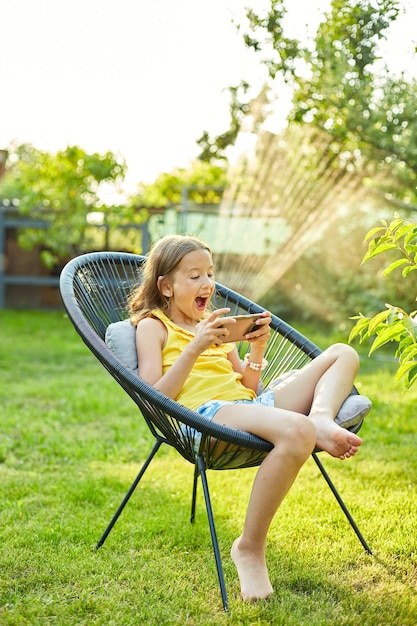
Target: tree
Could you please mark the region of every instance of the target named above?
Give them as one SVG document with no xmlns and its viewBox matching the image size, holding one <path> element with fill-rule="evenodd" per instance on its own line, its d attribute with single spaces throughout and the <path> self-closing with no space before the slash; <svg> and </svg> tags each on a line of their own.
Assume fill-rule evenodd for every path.
<svg viewBox="0 0 417 626">
<path fill-rule="evenodd" d="M 229 87 L 229 92 L 231 97 L 231 101 L 229 106 L 230 118 L 230 126 L 228 130 L 214 138 L 210 136 L 209 132 L 205 130 L 196 142 L 200 146 L 201 151 L 197 158 L 202 162 L 211 163 L 226 161 L 225 151 L 230 145 L 234 145 L 242 124 L 242 122 L 249 109 L 250 101 L 246 95 L 250 85 L 246 81 L 242 81 L 239 85 Z"/>
<path fill-rule="evenodd" d="M 314 40 L 302 43 L 285 35 L 286 0 L 271 0 L 268 8 L 258 14 L 252 9 L 248 9 L 246 26 L 238 25 L 245 44 L 256 53 L 267 70 L 271 86 L 278 79 L 283 80 L 293 88 L 294 97 L 288 122 L 313 125 L 329 135 L 329 144 L 342 168 L 355 168 L 376 192 L 382 194 L 386 201 L 412 203 L 417 202 L 416 191 L 417 162 L 414 147 L 417 142 L 417 85 L 416 80 L 405 76 L 393 76 L 387 68 L 381 67 L 377 45 L 385 38 L 388 27 L 397 19 L 401 6 L 401 0 L 332 0 L 330 10 L 324 17 L 318 28 Z M 231 121 L 230 130 L 212 139 L 206 131 L 198 142 L 204 148 L 200 157 L 209 160 L 221 156 L 228 145 L 233 144 L 241 127 L 244 114 L 250 111 L 249 84 L 243 81 L 244 89 L 231 88 L 232 98 L 230 107 Z"/>
<path fill-rule="evenodd" d="M 88 246 L 91 230 L 88 226 L 88 216 L 95 212 L 102 214 L 104 222 L 108 224 L 125 217 L 134 218 L 132 210 L 128 206 L 107 204 L 100 196 L 104 184 L 116 191 L 125 174 L 124 161 L 110 152 L 101 155 L 97 153 L 89 154 L 77 146 L 71 146 L 54 154 L 41 151 L 28 144 L 10 148 L 11 165 L 0 185 L 0 199 L 14 200 L 21 215 L 28 215 L 33 219 L 40 219 L 49 221 L 48 229 L 24 228 L 19 235 L 19 243 L 22 247 L 30 249 L 37 245 L 41 247 L 41 256 L 46 265 L 51 266 L 67 255 L 75 256 Z"/>
<path fill-rule="evenodd" d="M 323 187 L 321 178 L 324 167 L 326 174 L 345 185 L 345 194 L 340 209 L 343 220 L 334 221 L 325 246 L 317 246 L 315 260 L 323 278 L 325 271 L 321 249 L 335 246 L 334 264 L 329 265 L 327 296 L 332 292 L 338 315 L 340 311 L 340 281 L 345 281 L 350 298 L 343 298 L 343 305 L 353 304 L 353 308 L 342 310 L 346 316 L 360 308 L 359 302 L 372 299 L 375 311 L 380 309 L 384 283 L 365 267 L 359 272 L 347 274 L 341 262 L 343 251 L 353 248 L 358 254 L 358 263 L 362 256 L 361 243 L 354 233 L 361 227 L 367 230 L 386 209 L 408 211 L 417 208 L 417 167 L 415 147 L 417 143 L 417 81 L 406 74 L 396 75 L 383 65 L 379 56 L 379 46 L 386 36 L 388 27 L 396 20 L 403 3 L 399 0 L 332 0 L 329 11 L 323 17 L 315 34 L 307 41 L 297 41 L 285 35 L 285 5 L 289 6 L 289 0 L 271 0 L 263 10 L 248 10 L 246 25 L 239 27 L 245 42 L 267 70 L 271 89 L 278 91 L 283 81 L 293 89 L 293 102 L 288 118 L 288 128 L 280 134 L 285 140 L 289 131 L 298 126 L 301 136 L 313 136 L 311 149 L 316 147 L 315 135 L 326 144 L 326 150 L 308 172 L 301 171 L 297 173 L 299 183 L 316 177 L 317 185 L 309 188 L 309 200 L 315 201 Z M 396 297 L 388 296 L 395 302 L 402 302 L 406 309 L 409 299 L 391 278 L 387 283 Z M 316 231 L 327 224 L 333 216 L 339 217 L 337 204 L 333 202 L 332 213 L 317 221 Z M 360 202 L 350 191 L 346 182 L 351 174 L 357 189 L 361 191 Z M 303 278 L 303 290 L 317 298 L 316 287 Z M 297 196 L 291 211 L 300 211 L 302 198 Z M 300 246 L 293 243 L 290 248 L 292 262 Z M 304 146 L 300 143 L 295 147 L 298 155 L 304 155 Z M 276 205 L 282 205 L 283 195 L 277 197 Z M 262 172 L 266 171 L 271 164 L 263 163 Z M 283 177 L 289 175 L 287 169 L 282 172 Z M 353 222 L 355 228 L 346 233 Z"/>
<path fill-rule="evenodd" d="M 288 82 L 294 77 L 295 69 L 298 61 L 306 51 L 297 40 L 286 37 L 282 25 L 283 19 L 287 11 L 283 0 L 271 0 L 271 7 L 267 10 L 265 15 L 257 15 L 254 10 L 248 8 L 246 13 L 247 25 L 237 25 L 237 29 L 241 32 L 245 45 L 259 55 L 263 55 L 261 61 L 267 68 L 269 76 L 274 80 L 279 74 Z M 259 113 L 259 98 L 263 105 L 267 104 L 267 93 L 268 89 L 266 85 L 259 97 L 254 99 L 250 84 L 246 80 L 242 80 L 238 85 L 230 86 L 229 90 L 231 98 L 229 107 L 230 115 L 230 128 L 216 137 L 212 137 L 206 130 L 196 142 L 203 149 L 198 157 L 201 161 L 214 162 L 221 160 L 227 161 L 225 153 L 229 146 L 234 145 L 244 120 L 246 116 L 252 112 L 254 107 L 257 111 L 256 120 L 258 124 L 262 121 L 262 117 Z M 264 56 L 266 47 L 272 56 Z"/>
<path fill-rule="evenodd" d="M 387 28 L 398 16 L 400 4 L 398 0 L 383 0 L 376 5 L 373 1 L 358 0 L 348 3 L 343 0 L 333 0 L 329 17 L 321 23 L 317 33 L 315 50 L 309 55 L 309 75 L 305 78 L 297 77 L 293 111 L 291 117 L 294 121 L 311 123 L 327 131 L 334 141 L 334 150 L 342 157 L 343 161 L 363 172 L 368 184 L 392 203 L 403 202 L 410 204 L 417 202 L 416 184 L 417 168 L 415 146 L 417 142 L 417 125 L 415 113 L 417 105 L 417 84 L 414 78 L 392 75 L 388 67 L 374 69 L 378 61 L 378 43 L 384 38 Z"/>
<path fill-rule="evenodd" d="M 268 74 L 273 81 L 279 76 L 283 78 L 285 82 L 290 83 L 296 78 L 300 61 L 308 56 L 308 48 L 297 40 L 286 36 L 284 26 L 284 19 L 287 13 L 287 9 L 285 5 L 285 0 L 270 0 L 270 7 L 265 9 L 264 14 L 258 14 L 252 9 L 247 9 L 246 14 L 247 22 L 246 27 L 239 26 L 246 46 L 262 56 L 261 63 L 267 68 Z"/>
<path fill-rule="evenodd" d="M 378 57 L 378 42 L 384 38 L 386 29 L 397 17 L 399 10 L 399 0 L 383 0 L 377 3 L 372 0 L 332 0 L 330 12 L 320 24 L 316 35 L 314 49 L 306 52 L 304 59 L 308 71 L 295 77 L 296 86 L 292 118 L 297 121 L 309 121 L 331 133 L 335 139 L 344 144 L 351 133 L 355 137 L 371 124 L 369 116 L 369 106 L 374 99 L 375 72 L 374 67 Z"/>
<path fill-rule="evenodd" d="M 408 312 L 397 306 L 387 303 L 386 308 L 372 317 L 368 317 L 361 314 L 352 318 L 357 321 L 349 336 L 349 341 L 353 341 L 357 336 L 362 342 L 375 336 L 368 355 L 370 355 L 383 346 L 393 343 L 397 345 L 396 353 L 399 363 L 395 378 L 397 382 L 402 378 L 405 388 L 409 389 L 417 380 L 417 311 Z M 390 251 L 399 252 L 399 257 L 389 263 L 384 272 L 385 277 L 397 270 L 401 270 L 403 278 L 411 276 L 413 272 L 417 270 L 417 223 L 409 222 L 397 216 L 389 225 L 383 220 L 382 226 L 374 228 L 368 232 L 366 239 L 368 243 L 368 250 L 364 257 L 363 262 Z"/>
<path fill-rule="evenodd" d="M 370 183 L 373 189 L 384 198 L 385 202 L 395 207 L 407 209 L 417 205 L 417 153 L 415 147 L 417 143 L 417 119 L 415 113 L 417 106 L 417 79 L 406 79 L 403 75 L 399 77 L 392 77 L 387 74 L 379 93 L 379 97 L 370 108 L 370 122 L 362 137 L 362 150 L 370 163 L 373 155 L 373 179 Z"/>
<path fill-rule="evenodd" d="M 153 184 L 140 184 L 139 193 L 132 199 L 135 205 L 144 208 L 165 208 L 169 206 L 182 204 L 186 191 L 188 200 L 197 204 L 219 204 L 226 184 L 226 170 L 224 165 L 214 165 L 201 161 L 196 161 L 188 168 L 177 168 L 168 173 L 160 174 Z"/>
</svg>

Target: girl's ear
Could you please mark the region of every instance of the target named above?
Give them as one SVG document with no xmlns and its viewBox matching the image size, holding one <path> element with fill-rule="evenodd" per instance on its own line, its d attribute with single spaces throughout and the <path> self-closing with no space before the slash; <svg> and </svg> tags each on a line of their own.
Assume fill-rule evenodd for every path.
<svg viewBox="0 0 417 626">
<path fill-rule="evenodd" d="M 166 297 L 171 297 L 172 295 L 172 290 L 165 276 L 159 276 L 157 282 L 157 286 L 161 294 Z"/>
</svg>

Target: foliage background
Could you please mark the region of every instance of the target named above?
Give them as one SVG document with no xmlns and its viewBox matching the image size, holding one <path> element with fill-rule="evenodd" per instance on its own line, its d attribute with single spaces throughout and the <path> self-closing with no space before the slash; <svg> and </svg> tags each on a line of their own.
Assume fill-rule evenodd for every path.
<svg viewBox="0 0 417 626">
<path fill-rule="evenodd" d="M 317 31 L 309 39 L 301 41 L 289 36 L 285 29 L 286 1 L 270 0 L 261 12 L 249 7 L 244 21 L 236 25 L 246 45 L 266 71 L 267 81 L 259 93 L 243 78 L 240 84 L 230 86 L 230 126 L 215 138 L 205 129 L 197 142 L 201 149 L 199 159 L 188 168 L 179 168 L 161 175 L 151 184 L 138 184 L 138 192 L 122 202 L 118 191 L 126 171 L 124 161 L 112 154 L 88 154 L 76 145 L 51 156 L 31 146 L 11 146 L 11 167 L 8 175 L 0 184 L 0 199 L 16 200 L 22 213 L 34 215 L 47 209 L 52 217 L 52 228 L 48 233 L 30 230 L 21 233 L 20 240 L 24 246 L 38 245 L 46 263 L 53 265 L 59 256 L 71 256 L 97 245 L 97 239 L 88 223 L 88 215 L 99 215 L 105 228 L 144 223 L 156 209 L 155 220 L 163 220 L 166 212 L 173 207 L 183 211 L 184 189 L 193 206 L 201 204 L 219 205 L 222 195 L 237 189 L 236 202 L 242 200 L 237 191 L 245 186 L 230 166 L 230 151 L 249 127 L 255 135 L 266 127 L 284 86 L 292 91 L 293 99 L 287 118 L 288 127 L 299 127 L 301 135 L 315 129 L 329 138 L 326 166 L 338 180 L 348 173 L 357 176 L 364 191 L 360 202 L 346 191 L 343 202 L 335 202 L 332 215 L 317 213 L 311 227 L 311 241 L 299 259 L 297 235 L 294 239 L 292 266 L 262 295 L 262 303 L 293 322 L 306 321 L 348 328 L 350 316 L 360 310 L 370 315 L 381 309 L 386 299 L 412 310 L 414 292 L 396 277 L 383 278 L 383 261 L 376 259 L 361 267 L 366 232 L 383 218 L 389 222 L 395 210 L 404 218 L 412 218 L 416 210 L 417 88 L 411 67 L 398 74 L 382 62 L 378 55 L 388 27 L 396 20 L 403 5 L 402 0 L 333 0 Z M 104 240 L 114 247 L 141 252 L 141 241 L 125 229 L 122 233 Z M 321 176 L 319 167 L 308 201 L 313 202 L 320 189 Z M 312 161 L 296 172 L 300 182 L 311 176 Z M 266 161 L 255 183 L 262 186 L 262 173 L 272 165 Z M 296 193 L 291 199 L 296 213 L 298 198 Z M 105 187 L 114 191 L 110 196 L 102 193 Z M 278 173 L 285 180 L 289 173 L 284 170 Z M 297 151 L 297 142 L 290 149 Z"/>
</svg>

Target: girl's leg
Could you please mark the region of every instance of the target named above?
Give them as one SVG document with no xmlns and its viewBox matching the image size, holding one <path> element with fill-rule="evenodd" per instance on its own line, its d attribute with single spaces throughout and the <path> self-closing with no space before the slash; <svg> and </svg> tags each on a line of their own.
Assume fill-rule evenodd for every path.
<svg viewBox="0 0 417 626">
<path fill-rule="evenodd" d="M 356 454 L 362 441 L 358 436 L 336 424 L 334 419 L 343 402 L 351 391 L 355 377 L 359 368 L 359 359 L 356 351 L 346 344 L 334 344 L 307 365 L 284 380 L 274 391 L 275 403 L 277 407 L 299 412 L 309 416 L 316 428 L 317 436 L 316 445 L 333 456 L 343 459 Z"/>
<path fill-rule="evenodd" d="M 278 508 L 291 486 L 300 469 L 314 448 L 316 436 L 314 424 L 303 415 L 271 407 L 244 405 L 229 405 L 221 408 L 214 418 L 217 422 L 255 434 L 272 442 L 274 447 L 261 464 L 254 481 L 246 515 L 242 535 L 234 542 L 231 554 L 239 575 L 243 600 L 255 600 L 268 597 L 273 591 L 268 574 L 265 557 L 266 536 L 271 522 Z"/>
</svg>

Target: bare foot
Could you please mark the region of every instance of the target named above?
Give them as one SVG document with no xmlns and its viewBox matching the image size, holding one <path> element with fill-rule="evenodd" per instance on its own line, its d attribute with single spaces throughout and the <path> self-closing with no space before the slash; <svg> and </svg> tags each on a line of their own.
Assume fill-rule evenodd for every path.
<svg viewBox="0 0 417 626">
<path fill-rule="evenodd" d="M 239 548 L 240 537 L 234 541 L 231 550 L 231 557 L 237 569 L 240 582 L 242 599 L 246 601 L 254 601 L 268 598 L 273 592 L 266 565 L 264 553 L 246 552 Z"/>
<path fill-rule="evenodd" d="M 317 438 L 316 443 L 317 447 L 327 452 L 332 456 L 343 460 L 355 455 L 362 444 L 362 439 L 355 434 L 341 427 L 331 420 L 324 418 L 312 420 L 316 427 Z"/>
</svg>

